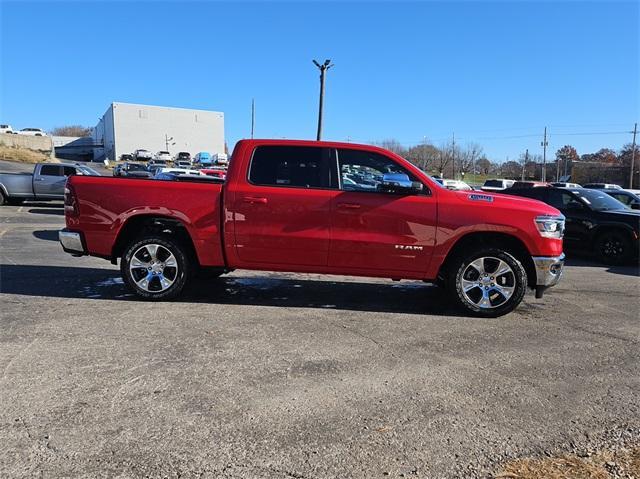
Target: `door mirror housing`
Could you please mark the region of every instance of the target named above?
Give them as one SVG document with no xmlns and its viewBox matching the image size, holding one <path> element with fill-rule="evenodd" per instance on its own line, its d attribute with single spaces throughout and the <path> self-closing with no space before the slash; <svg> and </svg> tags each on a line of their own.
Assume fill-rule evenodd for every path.
<svg viewBox="0 0 640 479">
<path fill-rule="evenodd" d="M 385 173 L 382 178 L 382 180 L 378 186 L 378 189 L 383 192 L 402 194 L 415 194 L 420 193 L 423 189 L 422 183 L 418 182 L 412 182 L 409 176 L 403 173 Z"/>
</svg>

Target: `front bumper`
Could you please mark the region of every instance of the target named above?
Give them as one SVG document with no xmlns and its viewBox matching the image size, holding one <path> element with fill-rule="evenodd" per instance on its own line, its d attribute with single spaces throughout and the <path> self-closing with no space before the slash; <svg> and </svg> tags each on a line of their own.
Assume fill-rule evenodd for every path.
<svg viewBox="0 0 640 479">
<path fill-rule="evenodd" d="M 565 257 L 564 253 L 556 257 L 532 257 L 535 266 L 536 274 L 536 297 L 541 299 L 544 290 L 557 284 L 562 277 Z"/>
<path fill-rule="evenodd" d="M 67 229 L 59 230 L 59 240 L 61 244 L 64 251 L 73 255 L 76 256 L 86 255 L 86 247 L 85 249 L 83 238 L 81 233 L 69 231 Z"/>
</svg>

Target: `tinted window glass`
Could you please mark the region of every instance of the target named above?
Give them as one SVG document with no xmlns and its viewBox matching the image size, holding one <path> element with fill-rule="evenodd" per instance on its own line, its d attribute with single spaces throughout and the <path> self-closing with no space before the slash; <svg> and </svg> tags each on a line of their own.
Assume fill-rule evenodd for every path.
<svg viewBox="0 0 640 479">
<path fill-rule="evenodd" d="M 416 177 L 388 157 L 368 151 L 359 150 L 339 149 L 338 156 L 342 189 L 346 191 L 378 191 L 384 175 L 388 173 L 403 174 L 408 176 L 410 181 L 418 181 Z"/>
<path fill-rule="evenodd" d="M 52 176 L 62 176 L 62 174 L 59 166 L 49 165 L 43 165 L 41 168 L 40 173 L 41 175 Z"/>
<path fill-rule="evenodd" d="M 75 175 L 76 173 L 76 169 L 73 167 L 68 166 L 64 166 L 63 168 L 63 172 L 64 176 L 68 176 Z"/>
<path fill-rule="evenodd" d="M 308 188 L 332 188 L 332 169 L 331 154 L 330 149 L 315 147 L 280 146 L 260 146 L 255 150 L 250 167 L 249 179 L 251 183 L 261 185 L 282 186 Z"/>
<path fill-rule="evenodd" d="M 557 190 L 549 190 L 548 195 L 548 204 L 558 209 L 567 209 L 568 205 L 572 203 L 579 203 L 571 194 L 565 191 Z"/>
</svg>

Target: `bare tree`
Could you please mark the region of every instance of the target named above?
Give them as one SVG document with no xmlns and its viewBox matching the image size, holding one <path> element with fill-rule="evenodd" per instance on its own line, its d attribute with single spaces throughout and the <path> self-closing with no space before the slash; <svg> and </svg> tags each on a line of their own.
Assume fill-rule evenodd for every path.
<svg viewBox="0 0 640 479">
<path fill-rule="evenodd" d="M 56 127 L 50 131 L 51 135 L 56 136 L 84 137 L 91 136 L 92 128 L 79 125 L 69 125 L 67 126 Z"/>
<path fill-rule="evenodd" d="M 483 151 L 482 147 L 476 143 L 468 143 L 464 149 L 456 149 L 456 163 L 460 172 L 464 173 L 471 172 L 475 173 L 476 162 L 480 159 Z"/>
<path fill-rule="evenodd" d="M 409 148 L 406 152 L 406 158 L 424 171 L 431 169 L 439 154 L 439 150 L 433 145 L 425 142 L 425 143 Z"/>
<path fill-rule="evenodd" d="M 399 155 L 404 157 L 407 151 L 398 140 L 394 139 L 387 139 L 377 143 L 373 143 L 381 147 Z"/>
</svg>

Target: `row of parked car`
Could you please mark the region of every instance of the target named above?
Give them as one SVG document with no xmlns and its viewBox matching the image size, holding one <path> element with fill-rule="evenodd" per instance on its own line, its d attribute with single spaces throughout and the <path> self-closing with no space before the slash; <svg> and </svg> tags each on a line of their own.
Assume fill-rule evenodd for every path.
<svg viewBox="0 0 640 479">
<path fill-rule="evenodd" d="M 8 124 L 0 124 L 0 133 L 11 134 L 18 134 L 32 136 L 47 136 L 46 132 L 39 128 L 24 128 L 20 130 L 14 130 L 12 126 Z"/>
<path fill-rule="evenodd" d="M 226 167 L 210 167 L 204 168 L 199 165 L 194 166 L 190 163 L 186 165 L 181 164 L 180 161 L 174 162 L 175 166 L 171 166 L 170 164 L 155 160 L 151 160 L 147 164 L 127 161 L 119 164 L 113 169 L 113 176 L 127 177 L 148 178 L 165 179 L 166 175 L 182 175 L 211 176 L 220 179 L 225 179 L 226 175 Z"/>
</svg>

